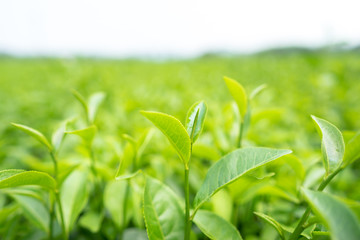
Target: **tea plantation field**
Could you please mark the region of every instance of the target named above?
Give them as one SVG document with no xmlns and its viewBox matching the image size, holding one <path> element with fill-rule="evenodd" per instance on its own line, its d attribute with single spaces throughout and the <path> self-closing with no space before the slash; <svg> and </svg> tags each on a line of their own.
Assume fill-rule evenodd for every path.
<svg viewBox="0 0 360 240">
<path fill-rule="evenodd" d="M 360 156 L 360 71 L 360 56 L 358 52 L 320 52 L 269 53 L 232 57 L 210 55 L 195 59 L 157 61 L 132 59 L 122 60 L 77 58 L 70 59 L 30 58 L 25 59 L 5 57 L 0 58 L 0 239 L 233 239 L 260 240 L 291 239 L 360 239 L 360 161 L 356 161 Z M 232 79 L 224 82 L 224 75 Z"/>
</svg>

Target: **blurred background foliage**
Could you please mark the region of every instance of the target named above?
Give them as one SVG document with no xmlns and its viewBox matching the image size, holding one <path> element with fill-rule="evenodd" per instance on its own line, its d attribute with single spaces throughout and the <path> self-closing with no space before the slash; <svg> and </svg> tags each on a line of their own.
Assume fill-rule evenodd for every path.
<svg viewBox="0 0 360 240">
<path fill-rule="evenodd" d="M 204 131 L 195 145 L 190 179 L 193 193 L 199 188 L 208 167 L 221 156 L 235 149 L 238 130 L 236 108 L 223 80 L 223 76 L 228 76 L 240 82 L 249 93 L 261 84 L 268 85 L 252 102 L 251 125 L 244 139 L 243 146 L 261 146 L 292 149 L 300 161 L 288 159 L 274 163 L 266 170 L 259 171 L 231 185 L 225 190 L 214 196 L 212 210 L 230 221 L 232 208 L 223 209 L 224 202 L 231 207 L 234 201 L 241 205 L 240 232 L 249 239 L 259 233 L 260 223 L 253 225 L 241 224 L 254 220 L 253 209 L 268 212 L 281 222 L 290 222 L 303 211 L 293 207 L 299 204 L 297 192 L 302 180 L 305 186 L 313 186 L 321 175 L 321 143 L 310 114 L 326 119 L 335 125 L 343 132 L 345 139 L 360 129 L 360 62 L 359 54 L 355 52 L 307 51 L 269 52 L 240 56 L 223 56 L 211 54 L 195 59 L 154 61 L 133 59 L 121 60 L 77 58 L 70 59 L 30 58 L 22 59 L 7 57 L 0 57 L 0 169 L 17 168 L 45 170 L 44 163 L 51 169 L 51 160 L 37 142 L 11 126 L 10 122 L 22 123 L 39 130 L 49 137 L 56 127 L 65 119 L 74 119 L 69 129 L 77 129 L 86 125 L 83 119 L 83 109 L 70 92 L 74 88 L 86 97 L 99 90 L 106 94 L 106 98 L 100 109 L 95 122 L 99 130 L 94 145 L 97 157 L 104 166 L 104 175 L 110 181 L 115 175 L 119 160 L 130 157 L 129 143 L 121 136 L 126 133 L 138 140 L 152 125 L 140 114 L 138 110 L 151 110 L 165 112 L 175 116 L 184 122 L 187 110 L 195 101 L 204 100 L 209 106 Z M 182 196 L 182 166 L 165 138 L 159 131 L 154 131 L 154 135 L 142 155 L 142 167 L 150 174 L 164 181 Z M 360 174 L 360 162 L 340 174 L 330 189 L 339 196 L 355 200 L 360 198 L 359 178 Z M 60 161 L 80 162 L 87 157 L 80 145 L 80 140 L 74 136 L 68 136 L 59 154 Z M 261 233 L 264 239 L 276 239 L 274 230 L 265 225 Z M 359 203 L 352 202 L 353 209 L 359 215 Z M 140 217 L 134 225 L 143 228 Z M 254 208 L 254 199 L 260 200 Z M 275 200 L 277 204 L 264 204 Z M 290 220 L 289 211 L 294 212 Z M 274 188 L 283 190 L 278 192 Z"/>
</svg>

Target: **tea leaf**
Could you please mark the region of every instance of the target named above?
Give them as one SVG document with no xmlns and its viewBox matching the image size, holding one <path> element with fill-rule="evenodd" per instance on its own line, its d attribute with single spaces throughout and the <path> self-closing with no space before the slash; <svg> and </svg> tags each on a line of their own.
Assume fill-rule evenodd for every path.
<svg viewBox="0 0 360 240">
<path fill-rule="evenodd" d="M 225 82 L 227 86 L 239 109 L 241 120 L 242 123 L 244 121 L 247 110 L 247 95 L 245 90 L 242 85 L 238 82 L 232 79 L 225 76 L 224 79 Z"/>
<path fill-rule="evenodd" d="M 55 130 L 52 136 L 52 137 L 51 141 L 52 145 L 56 151 L 59 149 L 66 135 L 65 132 L 66 132 L 66 128 L 68 123 L 68 121 L 65 121 Z"/>
<path fill-rule="evenodd" d="M 26 217 L 34 224 L 46 232 L 50 231 L 49 230 L 49 213 L 42 202 L 39 200 L 35 198 L 23 195 L 15 194 L 10 195 L 12 196 L 21 207 Z"/>
<path fill-rule="evenodd" d="M 193 144 L 196 141 L 203 128 L 205 117 L 207 112 L 207 108 L 206 104 L 202 101 L 200 101 L 191 106 L 187 114 L 185 127 L 190 138 Z"/>
<path fill-rule="evenodd" d="M 190 158 L 191 142 L 188 134 L 184 127 L 179 120 L 172 116 L 163 113 L 144 111 L 140 112 L 147 118 L 158 128 L 159 128 L 168 139 L 177 152 L 179 156 L 183 162 L 186 168 L 188 168 L 188 163 Z"/>
<path fill-rule="evenodd" d="M 265 89 L 267 88 L 267 85 L 265 84 L 263 84 L 259 86 L 254 89 L 250 94 L 250 98 L 251 100 L 253 99 L 260 93 Z"/>
<path fill-rule="evenodd" d="M 275 229 L 279 234 L 281 239 L 285 240 L 285 237 L 284 230 L 281 225 L 281 224 L 276 221 L 276 220 L 269 216 L 265 214 L 257 212 L 254 212 L 254 214 L 258 216 L 264 220 L 268 223 L 275 228 Z"/>
<path fill-rule="evenodd" d="M 108 182 L 105 188 L 103 197 L 104 199 L 104 204 L 105 208 L 109 211 L 111 217 L 116 226 L 120 229 L 125 225 L 127 221 L 124 218 L 124 208 L 126 204 L 127 199 L 126 198 L 126 190 L 129 186 L 128 185 L 128 181 L 110 181 L 112 182 Z M 128 217 L 126 216 L 125 216 L 126 219 Z"/>
<path fill-rule="evenodd" d="M 343 158 L 345 149 L 345 144 L 341 132 L 332 124 L 325 120 L 312 116 L 312 120 L 313 119 L 317 125 L 319 133 L 322 139 L 322 150 L 324 166 L 328 175 L 339 167 L 342 163 Z"/>
<path fill-rule="evenodd" d="M 88 106 L 85 99 L 79 92 L 74 89 L 71 90 L 72 93 L 82 106 L 85 112 L 87 117 L 88 117 L 88 111 L 89 113 Z"/>
<path fill-rule="evenodd" d="M 96 212 L 96 211 L 91 210 L 82 215 L 80 220 L 79 221 L 79 225 L 87 229 L 91 232 L 93 233 L 97 233 L 100 229 L 102 221 L 104 217 L 103 213 Z"/>
<path fill-rule="evenodd" d="M 222 218 L 215 214 L 209 211 L 201 210 L 199 210 L 196 215 L 193 221 L 195 222 L 195 223 L 205 235 L 211 239 L 217 240 L 218 239 L 241 240 L 242 240 L 242 238 L 240 234 L 236 228 L 231 224 Z"/>
<path fill-rule="evenodd" d="M 159 181 L 150 177 L 146 177 L 146 183 L 144 193 L 144 216 L 148 234 L 149 240 L 161 240 L 159 239 L 173 240 L 184 239 L 184 214 L 183 209 L 178 201 L 177 197 L 169 188 Z"/>
<path fill-rule="evenodd" d="M 41 172 L 33 171 L 28 171 L 16 169 L 11 169 L 13 170 L 6 170 L 0 171 L 0 189 L 5 188 L 15 187 L 27 185 L 36 185 L 54 190 L 56 187 L 56 183 L 55 181 L 49 174 Z"/>
<path fill-rule="evenodd" d="M 128 228 L 124 231 L 123 235 L 123 239 L 140 240 L 148 240 L 148 238 L 145 230 L 144 229 L 134 228 Z"/>
<path fill-rule="evenodd" d="M 354 137 L 350 139 L 348 143 L 346 145 L 344 157 L 344 165 L 346 166 L 359 159 L 360 159 L 360 133 L 357 133 Z"/>
<path fill-rule="evenodd" d="M 83 129 L 72 131 L 67 131 L 66 133 L 70 134 L 74 134 L 80 136 L 83 141 L 84 141 L 85 145 L 90 146 L 91 146 L 92 143 L 96 133 L 97 129 L 95 125 L 90 125 L 92 126 Z"/>
<path fill-rule="evenodd" d="M 103 101 L 105 98 L 106 94 L 102 92 L 99 92 L 92 94 L 89 99 L 88 104 L 88 118 L 91 124 L 92 123 L 93 123 L 95 119 L 96 115 L 97 112 L 100 105 Z"/>
<path fill-rule="evenodd" d="M 323 221 L 329 229 L 332 239 L 337 240 L 356 240 L 360 239 L 360 225 L 355 215 L 351 211 L 348 207 L 341 202 L 330 195 L 320 192 L 305 189 L 303 190 L 306 199 L 314 211 Z"/>
<path fill-rule="evenodd" d="M 293 151 L 287 150 L 281 150 L 266 148 L 255 147 L 249 148 L 238 149 L 226 155 L 219 160 L 209 169 L 207 173 L 204 181 L 202 185 L 196 195 L 194 201 L 194 206 L 195 210 L 197 209 L 207 200 L 214 194 L 222 188 L 234 181 L 249 171 L 266 164 L 284 155 L 291 153 Z"/>
<path fill-rule="evenodd" d="M 23 131 L 29 135 L 33 137 L 48 148 L 49 151 L 53 150 L 51 145 L 48 141 L 46 137 L 40 132 L 39 131 L 24 125 L 14 123 L 10 123 L 14 126 Z"/>
<path fill-rule="evenodd" d="M 62 205 L 64 218 L 65 226 L 67 233 L 70 231 L 79 215 L 85 206 L 88 199 L 88 195 L 87 180 L 87 173 L 80 171 L 73 171 L 64 181 L 61 188 L 60 194 L 60 198 Z"/>
</svg>

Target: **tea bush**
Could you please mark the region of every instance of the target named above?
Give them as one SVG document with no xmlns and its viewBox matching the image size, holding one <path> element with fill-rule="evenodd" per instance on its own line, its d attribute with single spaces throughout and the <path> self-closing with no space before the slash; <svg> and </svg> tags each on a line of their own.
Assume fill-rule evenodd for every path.
<svg viewBox="0 0 360 240">
<path fill-rule="evenodd" d="M 1 239 L 249 239 L 360 239 L 360 198 L 359 181 L 360 136 L 357 132 L 360 128 L 358 119 L 360 86 L 357 82 L 360 71 L 356 53 L 337 53 L 322 52 L 298 54 L 262 54 L 239 57 L 207 57 L 191 60 L 176 60 L 161 62 L 133 60 L 49 59 L 0 59 L 0 113 L 0 233 Z"/>
</svg>

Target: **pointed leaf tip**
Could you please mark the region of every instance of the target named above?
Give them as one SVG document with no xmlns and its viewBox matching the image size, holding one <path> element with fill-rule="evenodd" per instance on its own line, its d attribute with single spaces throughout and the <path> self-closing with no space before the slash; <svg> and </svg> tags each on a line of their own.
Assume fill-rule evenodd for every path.
<svg viewBox="0 0 360 240">
<path fill-rule="evenodd" d="M 325 120 L 311 115 L 311 117 L 316 124 L 319 133 L 322 139 L 322 151 L 324 166 L 328 174 L 334 171 L 341 166 L 343 159 L 345 151 L 345 145 L 343 137 L 341 132 L 336 126 Z"/>
<path fill-rule="evenodd" d="M 20 124 L 15 123 L 11 123 L 12 125 L 21 130 L 30 136 L 31 136 L 37 140 L 41 143 L 48 148 L 49 152 L 50 151 L 52 150 L 52 146 L 44 135 L 39 131 L 30 127 Z"/>
<path fill-rule="evenodd" d="M 230 93 L 234 99 L 239 109 L 241 120 L 243 122 L 244 122 L 246 113 L 247 113 L 247 109 L 248 101 L 246 92 L 244 88 L 240 83 L 235 80 L 228 77 L 224 76 L 224 80 Z"/>
<path fill-rule="evenodd" d="M 177 152 L 180 158 L 183 162 L 186 168 L 188 167 L 188 163 L 190 159 L 191 143 L 190 137 L 184 127 L 179 120 L 172 116 L 167 114 L 157 112 L 145 111 L 141 111 L 141 114 L 145 116 L 149 120 L 166 136 L 171 144 Z"/>
<path fill-rule="evenodd" d="M 199 101 L 192 105 L 189 110 L 187 114 L 185 127 L 190 138 L 193 144 L 196 141 L 202 130 L 204 125 L 204 121 L 206 116 L 207 111 L 207 107 L 204 101 Z"/>
</svg>

